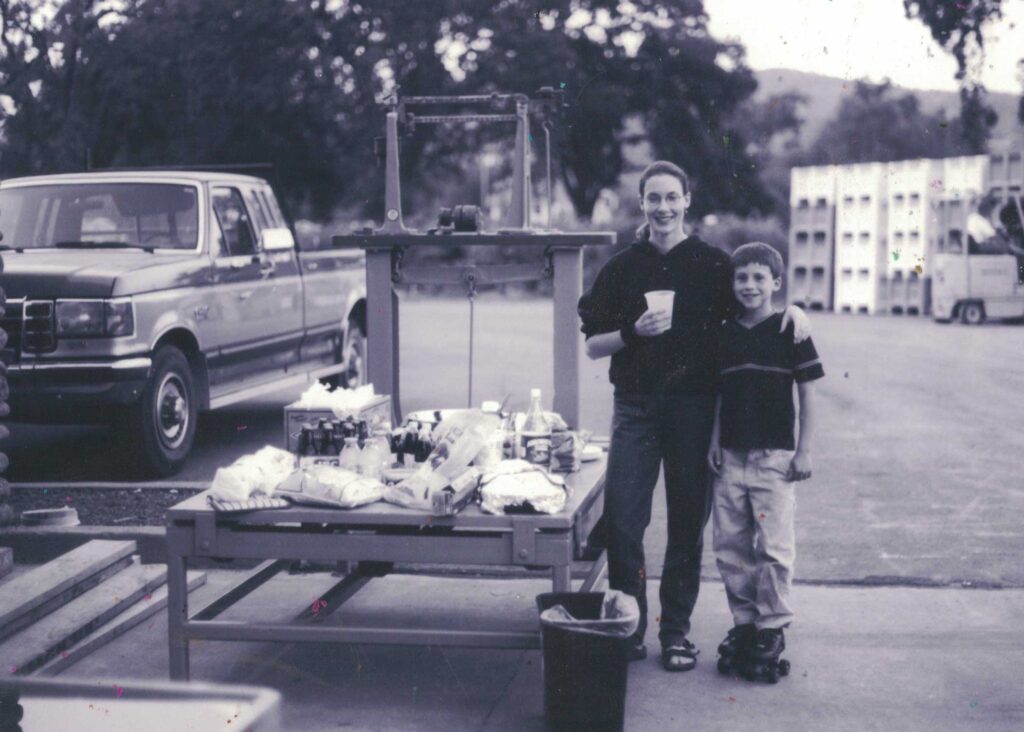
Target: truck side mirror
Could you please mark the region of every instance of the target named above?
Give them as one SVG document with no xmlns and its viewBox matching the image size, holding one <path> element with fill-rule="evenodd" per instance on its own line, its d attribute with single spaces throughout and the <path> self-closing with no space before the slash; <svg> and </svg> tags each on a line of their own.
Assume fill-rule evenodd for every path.
<svg viewBox="0 0 1024 732">
<path fill-rule="evenodd" d="M 262 240 L 264 251 L 278 251 L 291 250 L 295 248 L 295 243 L 294 238 L 290 230 L 284 227 L 264 229 L 262 232 Z"/>
</svg>

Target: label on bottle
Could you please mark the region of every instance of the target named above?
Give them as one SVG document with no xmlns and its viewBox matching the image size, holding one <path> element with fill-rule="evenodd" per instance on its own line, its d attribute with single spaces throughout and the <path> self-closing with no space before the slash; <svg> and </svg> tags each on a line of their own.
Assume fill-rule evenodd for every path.
<svg viewBox="0 0 1024 732">
<path fill-rule="evenodd" d="M 340 467 L 340 456 L 318 455 L 312 455 L 310 456 L 300 456 L 298 461 L 299 467 L 304 469 L 319 466 L 327 466 Z"/>
<path fill-rule="evenodd" d="M 521 433 L 520 440 L 520 454 L 523 459 L 530 463 L 540 465 L 547 468 L 550 462 L 551 446 L 551 437 L 550 433 Z"/>
</svg>

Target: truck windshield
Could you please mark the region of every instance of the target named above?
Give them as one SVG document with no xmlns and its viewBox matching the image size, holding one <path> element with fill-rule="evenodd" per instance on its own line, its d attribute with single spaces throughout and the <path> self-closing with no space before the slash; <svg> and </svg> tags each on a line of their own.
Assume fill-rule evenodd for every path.
<svg viewBox="0 0 1024 732">
<path fill-rule="evenodd" d="M 185 185 L 138 183 L 103 183 L 73 184 L 69 183 L 5 188 L 0 190 L 0 240 L 7 246 L 28 249 L 57 248 L 73 241 L 75 248 L 109 248 L 113 246 L 194 250 L 198 241 L 198 193 L 194 186 Z"/>
</svg>

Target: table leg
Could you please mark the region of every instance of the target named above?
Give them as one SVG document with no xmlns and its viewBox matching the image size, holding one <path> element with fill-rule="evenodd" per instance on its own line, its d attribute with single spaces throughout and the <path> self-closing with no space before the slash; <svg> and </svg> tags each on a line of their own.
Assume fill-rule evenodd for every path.
<svg viewBox="0 0 1024 732">
<path fill-rule="evenodd" d="M 591 569 L 579 590 L 581 592 L 587 592 L 596 591 L 595 588 L 607 578 L 607 551 L 601 551 L 600 555 L 592 564 Z"/>
<path fill-rule="evenodd" d="M 183 628 L 188 619 L 187 558 L 169 552 L 167 561 L 168 603 L 168 631 L 170 680 L 189 680 L 189 646 Z"/>
<path fill-rule="evenodd" d="M 571 565 L 563 565 L 552 567 L 553 592 L 571 592 Z"/>
<path fill-rule="evenodd" d="M 554 283 L 553 298 L 554 304 L 553 347 L 554 383 L 553 409 L 562 416 L 572 429 L 579 429 L 579 404 L 580 400 L 579 371 L 579 350 L 584 337 L 580 334 L 576 306 L 582 291 L 583 280 L 582 269 L 582 249 L 577 247 L 553 247 Z"/>
</svg>

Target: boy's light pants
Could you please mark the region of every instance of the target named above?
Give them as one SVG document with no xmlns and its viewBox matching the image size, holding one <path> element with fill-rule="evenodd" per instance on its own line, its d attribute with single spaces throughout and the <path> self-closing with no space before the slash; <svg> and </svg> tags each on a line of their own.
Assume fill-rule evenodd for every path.
<svg viewBox="0 0 1024 732">
<path fill-rule="evenodd" d="M 730 608 L 736 624 L 756 623 L 757 628 L 780 628 L 788 625 L 793 616 L 789 603 L 795 548 L 794 516 L 795 508 L 795 483 L 784 480 L 794 452 L 786 450 L 761 450 L 739 451 L 723 449 L 723 466 L 714 483 L 713 508 L 713 547 L 718 567 L 723 579 Z"/>
</svg>

